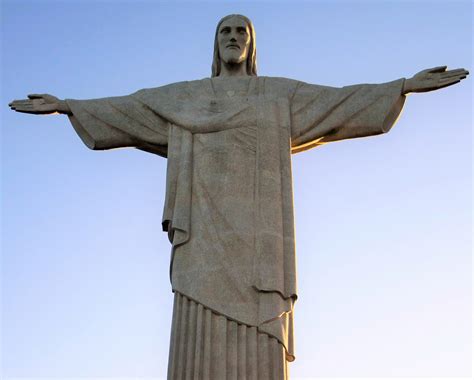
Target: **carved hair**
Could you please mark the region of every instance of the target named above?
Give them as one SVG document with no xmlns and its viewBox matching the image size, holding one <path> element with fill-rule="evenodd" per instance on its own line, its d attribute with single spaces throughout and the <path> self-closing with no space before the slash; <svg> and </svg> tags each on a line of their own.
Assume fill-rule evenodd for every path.
<svg viewBox="0 0 474 380">
<path fill-rule="evenodd" d="M 214 47 L 213 61 L 212 66 L 212 77 L 219 76 L 221 71 L 221 58 L 219 54 L 218 37 L 219 28 L 224 21 L 233 17 L 238 17 L 244 20 L 249 28 L 250 36 L 250 42 L 246 64 L 246 70 L 248 75 L 253 76 L 257 76 L 257 69 L 256 46 L 256 40 L 254 27 L 251 21 L 245 16 L 238 14 L 232 14 L 226 16 L 221 19 L 217 25 L 215 34 Z"/>
</svg>

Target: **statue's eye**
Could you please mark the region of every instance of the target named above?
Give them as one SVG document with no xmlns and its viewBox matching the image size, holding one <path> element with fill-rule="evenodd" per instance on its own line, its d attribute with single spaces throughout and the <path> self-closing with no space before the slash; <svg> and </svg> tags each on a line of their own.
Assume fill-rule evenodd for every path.
<svg viewBox="0 0 474 380">
<path fill-rule="evenodd" d="M 220 30 L 222 31 L 220 33 L 224 34 L 228 34 L 230 32 L 230 28 L 226 27 Z"/>
</svg>

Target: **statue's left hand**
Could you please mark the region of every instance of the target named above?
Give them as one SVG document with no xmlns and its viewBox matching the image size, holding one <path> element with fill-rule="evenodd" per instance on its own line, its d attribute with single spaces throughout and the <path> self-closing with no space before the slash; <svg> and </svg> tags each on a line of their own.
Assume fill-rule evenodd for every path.
<svg viewBox="0 0 474 380">
<path fill-rule="evenodd" d="M 458 83 L 463 79 L 465 79 L 469 72 L 463 68 L 459 69 L 451 70 L 446 71 L 447 66 L 440 66 L 421 71 L 411 78 L 406 80 L 403 90 L 403 95 L 412 92 L 425 92 L 432 91 Z"/>
</svg>

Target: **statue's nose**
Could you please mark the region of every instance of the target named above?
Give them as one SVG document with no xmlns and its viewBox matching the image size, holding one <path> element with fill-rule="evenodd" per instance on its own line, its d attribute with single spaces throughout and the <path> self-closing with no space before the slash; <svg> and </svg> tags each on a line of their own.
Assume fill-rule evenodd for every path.
<svg viewBox="0 0 474 380">
<path fill-rule="evenodd" d="M 236 42 L 237 41 L 235 37 L 231 37 L 230 41 L 232 42 Z"/>
</svg>

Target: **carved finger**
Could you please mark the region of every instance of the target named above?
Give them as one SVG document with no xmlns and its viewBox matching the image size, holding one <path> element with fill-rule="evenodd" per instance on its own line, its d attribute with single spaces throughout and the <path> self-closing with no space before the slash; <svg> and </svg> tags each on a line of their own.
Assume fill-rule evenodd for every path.
<svg viewBox="0 0 474 380">
<path fill-rule="evenodd" d="M 458 69 L 448 70 L 447 71 L 442 74 L 445 74 L 454 73 L 465 72 L 466 70 L 462 68 Z"/>
<path fill-rule="evenodd" d="M 30 99 L 38 99 L 42 98 L 47 94 L 29 94 L 28 97 Z"/>
<path fill-rule="evenodd" d="M 463 68 L 456 68 L 458 69 L 448 70 L 448 72 L 457 71 L 464 71 L 468 73 L 469 73 L 468 70 L 467 70 Z"/>
<path fill-rule="evenodd" d="M 466 75 L 460 74 L 456 75 L 455 75 L 448 77 L 442 78 L 438 81 L 441 83 L 443 83 L 455 80 L 461 80 L 466 78 Z"/>
<path fill-rule="evenodd" d="M 33 114 L 37 114 L 39 113 L 33 110 L 34 109 L 29 110 L 31 109 L 13 109 L 17 112 L 24 113 Z"/>
<path fill-rule="evenodd" d="M 15 100 L 10 104 L 32 104 L 32 101 L 30 100 Z"/>
<path fill-rule="evenodd" d="M 9 104 L 19 104 L 27 102 L 31 102 L 31 100 L 28 100 L 23 99 L 19 100 L 14 100 Z"/>
<path fill-rule="evenodd" d="M 434 67 L 430 69 L 425 70 L 425 72 L 432 73 L 438 73 L 445 72 L 447 68 L 447 66 L 437 66 L 439 67 Z"/>
<path fill-rule="evenodd" d="M 447 87 L 458 83 L 462 80 L 458 79 L 456 80 L 447 81 L 442 83 L 441 83 L 439 87 L 437 88 L 442 88 Z"/>
<path fill-rule="evenodd" d="M 25 105 L 17 105 L 19 106 L 14 106 L 13 108 L 18 111 L 23 110 L 34 110 L 34 107 L 33 106 Z"/>
<path fill-rule="evenodd" d="M 467 70 L 461 69 L 455 69 L 457 70 L 453 70 L 447 71 L 441 74 L 441 77 L 444 78 L 450 77 L 458 75 L 466 75 L 468 74 Z"/>
<path fill-rule="evenodd" d="M 32 106 L 28 104 L 14 103 L 13 103 L 9 106 L 13 108 L 19 108 Z"/>
<path fill-rule="evenodd" d="M 464 77 L 466 76 L 462 75 L 452 75 L 454 76 L 444 77 L 439 79 L 440 84 L 441 83 L 453 80 L 461 79 L 459 78 Z"/>
<path fill-rule="evenodd" d="M 35 110 L 34 109 L 22 108 L 12 108 L 13 110 L 17 112 L 28 113 L 35 113 Z"/>
</svg>

